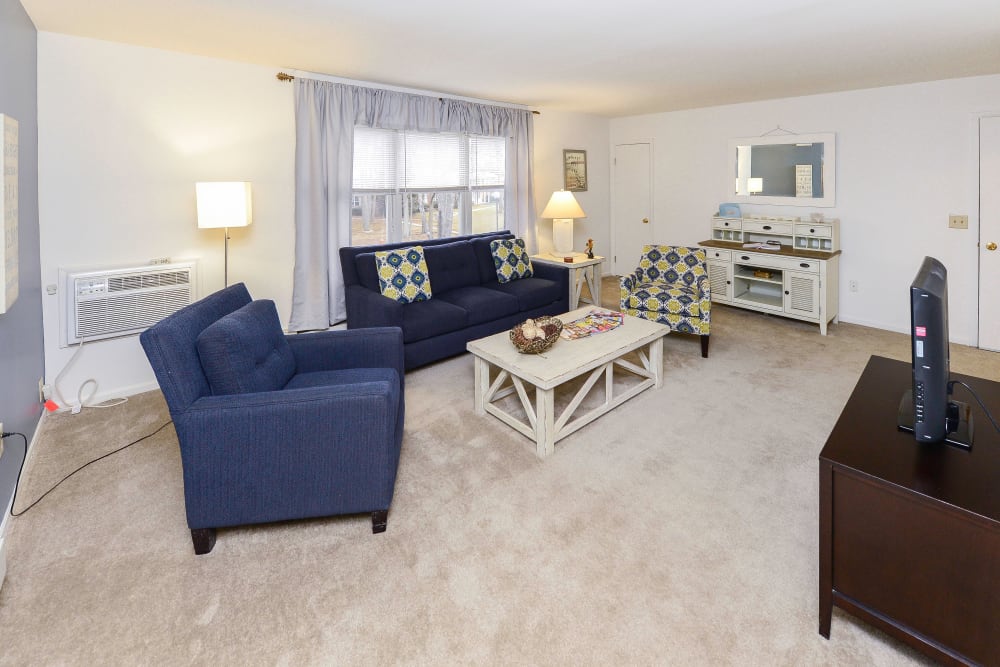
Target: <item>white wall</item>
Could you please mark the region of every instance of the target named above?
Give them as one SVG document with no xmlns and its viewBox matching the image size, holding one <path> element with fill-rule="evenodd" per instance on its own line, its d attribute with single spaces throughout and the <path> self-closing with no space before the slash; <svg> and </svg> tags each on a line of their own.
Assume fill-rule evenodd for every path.
<svg viewBox="0 0 1000 667">
<path fill-rule="evenodd" d="M 837 136 L 837 206 L 823 209 L 741 204 L 745 212 L 767 215 L 804 215 L 816 210 L 841 220 L 840 319 L 895 331 L 909 330 L 907 288 L 925 254 L 940 258 L 949 269 L 950 332 L 953 342 L 975 344 L 977 333 L 978 240 L 977 121 L 980 114 L 1000 111 L 1000 76 L 989 76 L 612 119 L 611 145 L 652 137 L 655 141 L 654 221 L 656 241 L 694 244 L 710 237 L 710 217 L 728 197 L 728 140 L 738 137 L 758 136 L 778 126 L 800 133 L 835 132 Z M 948 214 L 969 214 L 969 230 L 948 229 Z M 858 281 L 858 292 L 847 291 L 850 280 Z"/>
<path fill-rule="evenodd" d="M 56 284 L 59 267 L 136 264 L 160 257 L 199 258 L 201 296 L 223 287 L 223 230 L 198 230 L 195 217 L 194 182 L 206 180 L 245 180 L 253 183 L 254 223 L 248 228 L 231 230 L 229 282 L 245 281 L 253 297 L 274 299 L 284 324 L 290 313 L 294 251 L 294 117 L 292 85 L 275 80 L 278 67 L 264 67 L 50 33 L 38 33 L 39 166 L 42 285 Z M 608 120 L 600 117 L 542 111 L 535 124 L 536 205 L 539 213 L 553 190 L 562 188 L 562 148 L 582 148 L 588 150 L 590 189 L 578 198 L 590 217 L 577 227 L 577 247 L 593 236 L 599 250 L 607 247 L 608 191 Z M 87 344 L 59 383 L 65 398 L 74 403 L 78 387 L 89 377 L 100 383 L 97 399 L 147 390 L 156 384 L 136 336 Z M 71 359 L 73 350 L 59 348 L 58 296 L 43 296 L 46 380 L 51 384 Z M 537 232 L 544 251 L 551 242 L 550 220 Z"/>
<path fill-rule="evenodd" d="M 588 217 L 574 222 L 574 251 L 583 252 L 588 238 L 594 238 L 595 254 L 607 256 L 610 249 L 610 222 L 609 123 L 607 117 L 542 110 L 541 114 L 535 117 L 534 170 L 536 211 L 540 214 L 554 191 L 564 188 L 563 149 L 581 149 L 587 152 L 588 190 L 573 194 Z M 537 228 L 539 252 L 552 251 L 552 219 L 539 219 Z"/>
</svg>

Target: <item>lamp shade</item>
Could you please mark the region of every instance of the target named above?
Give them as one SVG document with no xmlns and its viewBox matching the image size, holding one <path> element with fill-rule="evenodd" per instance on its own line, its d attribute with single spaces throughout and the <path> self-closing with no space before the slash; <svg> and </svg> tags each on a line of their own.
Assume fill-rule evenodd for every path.
<svg viewBox="0 0 1000 667">
<path fill-rule="evenodd" d="M 198 228 L 246 227 L 252 223 L 251 182 L 198 182 L 196 186 Z"/>
<path fill-rule="evenodd" d="M 747 185 L 748 193 L 753 194 L 759 193 L 763 191 L 763 178 L 757 177 L 752 177 L 747 179 Z"/>
<path fill-rule="evenodd" d="M 568 219 L 582 218 L 587 216 L 576 200 L 572 192 L 561 190 L 553 193 L 548 203 L 542 212 L 540 218 Z"/>
</svg>

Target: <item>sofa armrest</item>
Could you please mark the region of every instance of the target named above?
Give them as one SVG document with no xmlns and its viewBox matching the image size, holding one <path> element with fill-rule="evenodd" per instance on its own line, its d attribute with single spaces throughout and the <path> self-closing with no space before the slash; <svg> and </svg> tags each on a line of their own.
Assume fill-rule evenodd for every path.
<svg viewBox="0 0 1000 667">
<path fill-rule="evenodd" d="M 399 443 L 394 437 L 401 393 L 395 382 L 382 381 L 234 395 L 207 396 L 199 399 L 175 419 L 183 462 L 184 488 L 189 527 L 195 529 L 389 508 L 399 457 Z"/>
<path fill-rule="evenodd" d="M 374 291 L 359 285 L 350 285 L 345 288 L 345 301 L 347 316 L 347 325 L 349 329 L 372 327 L 402 327 L 403 321 L 403 304 Z"/>
<path fill-rule="evenodd" d="M 360 329 L 336 330 L 299 334 L 291 334 L 286 336 L 295 359 L 297 372 L 309 372 L 350 368 L 396 368 L 402 384 L 404 364 L 402 331 L 397 327 L 381 327 Z"/>
<path fill-rule="evenodd" d="M 569 271 L 564 267 L 538 262 L 532 262 L 532 272 L 534 277 L 550 280 L 560 284 L 562 292 L 568 295 L 569 287 Z"/>
</svg>

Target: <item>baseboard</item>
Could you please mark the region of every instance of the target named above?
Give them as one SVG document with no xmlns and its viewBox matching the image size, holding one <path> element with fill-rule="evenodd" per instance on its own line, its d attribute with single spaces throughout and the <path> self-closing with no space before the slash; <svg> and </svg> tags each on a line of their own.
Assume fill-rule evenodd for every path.
<svg viewBox="0 0 1000 667">
<path fill-rule="evenodd" d="M 145 392 L 159 389 L 159 384 L 155 381 L 140 383 L 104 391 L 99 390 L 91 397 L 85 399 L 88 405 L 95 404 L 131 396 Z M 71 410 L 76 400 L 76 395 L 68 396 L 63 394 L 67 401 L 72 401 L 69 406 L 60 404 L 58 412 L 63 412 Z"/>
</svg>

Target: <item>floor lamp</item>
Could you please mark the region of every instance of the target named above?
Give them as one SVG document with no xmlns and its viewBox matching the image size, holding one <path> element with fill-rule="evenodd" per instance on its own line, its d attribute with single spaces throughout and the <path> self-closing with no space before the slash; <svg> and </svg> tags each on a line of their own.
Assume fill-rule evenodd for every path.
<svg viewBox="0 0 1000 667">
<path fill-rule="evenodd" d="M 196 186 L 198 228 L 225 228 L 224 273 L 224 286 L 228 286 L 228 248 L 230 227 L 244 227 L 250 225 L 252 220 L 251 182 L 198 182 Z"/>
<path fill-rule="evenodd" d="M 573 255 L 573 219 L 586 217 L 586 215 L 576 200 L 572 192 L 564 190 L 555 191 L 541 214 L 541 218 L 552 218 L 553 230 L 553 240 L 554 250 L 551 254 L 558 257 L 565 257 Z"/>
</svg>

